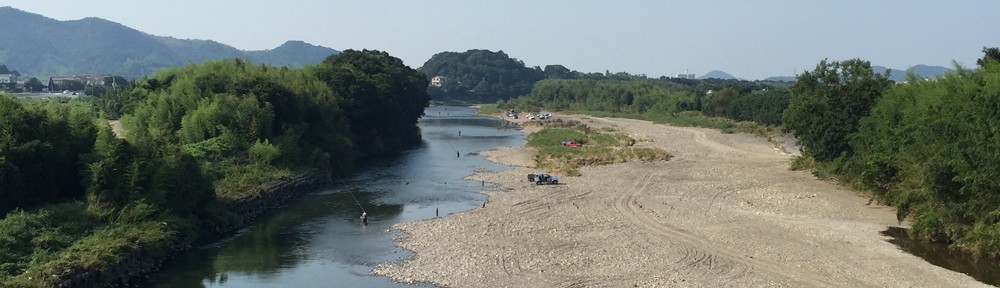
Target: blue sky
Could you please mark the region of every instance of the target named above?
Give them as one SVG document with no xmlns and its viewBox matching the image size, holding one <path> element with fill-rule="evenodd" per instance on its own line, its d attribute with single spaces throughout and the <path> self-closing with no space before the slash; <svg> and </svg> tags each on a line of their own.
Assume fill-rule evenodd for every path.
<svg viewBox="0 0 1000 288">
<path fill-rule="evenodd" d="M 303 0 L 275 1 L 244 0 L 176 1 L 69 1 L 1 0 L 0 4 L 65 21 L 97 16 L 155 35 L 189 39 L 210 39 L 245 50 L 271 49 L 288 40 L 299 40 L 336 49 L 378 49 L 400 58 L 415 69 L 437 52 L 476 49 L 501 50 L 533 67 L 557 63 L 581 72 L 623 71 L 651 76 L 672 75 L 689 71 L 700 76 L 712 70 L 722 70 L 741 78 L 755 79 L 792 74 L 813 68 L 822 59 L 839 60 L 859 58 L 892 68 L 903 69 L 919 64 L 950 66 L 953 60 L 967 67 L 974 66 L 984 46 L 1000 47 L 1000 0 L 932 1 L 914 0 L 864 1 L 848 0 L 834 1 L 645 1 L 535 0 L 486 1 L 402 0 L 321 1 Z"/>
</svg>

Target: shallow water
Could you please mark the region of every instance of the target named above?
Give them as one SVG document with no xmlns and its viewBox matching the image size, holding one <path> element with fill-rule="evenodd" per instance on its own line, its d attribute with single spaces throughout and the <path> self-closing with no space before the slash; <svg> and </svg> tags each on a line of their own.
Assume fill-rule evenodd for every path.
<svg viewBox="0 0 1000 288">
<path fill-rule="evenodd" d="M 919 257 L 934 265 L 965 274 L 970 276 L 984 283 L 995 286 L 1000 286 L 1000 265 L 986 260 L 978 260 L 966 255 L 953 252 L 945 244 L 930 243 L 910 238 L 907 229 L 896 227 L 890 227 L 881 234 L 893 238 L 887 241 L 894 244 L 902 250 L 906 252 Z"/>
<path fill-rule="evenodd" d="M 379 263 L 396 261 L 409 257 L 411 253 L 393 246 L 393 241 L 399 234 L 388 229 L 395 223 L 427 219 L 472 209 L 485 201 L 485 196 L 479 193 L 482 183 L 461 179 L 477 170 L 504 170 L 508 167 L 490 162 L 472 153 L 502 146 L 519 146 L 524 144 L 524 135 L 519 131 L 505 129 L 502 122 L 494 118 L 476 116 L 471 108 L 438 106 L 427 108 L 419 124 L 423 138 L 423 145 L 395 156 L 365 163 L 359 173 L 273 213 L 228 239 L 193 249 L 166 264 L 152 280 L 152 287 L 427 287 L 394 283 L 387 278 L 371 276 L 369 271 Z M 362 206 L 369 215 L 369 225 L 364 226 L 359 222 Z"/>
</svg>

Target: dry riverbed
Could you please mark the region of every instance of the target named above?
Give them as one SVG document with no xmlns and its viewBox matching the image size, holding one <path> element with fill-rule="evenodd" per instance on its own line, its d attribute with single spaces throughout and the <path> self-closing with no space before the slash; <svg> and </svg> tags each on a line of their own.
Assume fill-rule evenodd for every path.
<svg viewBox="0 0 1000 288">
<path fill-rule="evenodd" d="M 868 200 L 845 188 L 816 179 L 807 172 L 788 171 L 789 156 L 765 140 L 745 134 L 725 134 L 709 129 L 665 126 L 637 120 L 588 117 L 572 117 L 594 127 L 614 127 L 641 141 L 636 146 L 661 148 L 676 156 L 669 161 L 648 163 L 640 162 L 581 168 L 581 177 L 560 177 L 561 185 L 537 186 L 528 183 L 525 177 L 532 169 L 532 149 L 508 147 L 480 153 L 489 160 L 520 167 L 509 171 L 480 173 L 469 178 L 496 184 L 484 191 L 490 198 L 484 208 L 425 221 L 401 223 L 394 226 L 407 234 L 396 244 L 417 254 L 411 259 L 379 266 L 372 272 L 404 283 L 428 282 L 447 287 L 936 287 L 968 287 L 985 286 L 970 277 L 932 265 L 919 258 L 900 251 L 878 232 L 898 224 L 891 207 L 867 205 Z"/>
</svg>

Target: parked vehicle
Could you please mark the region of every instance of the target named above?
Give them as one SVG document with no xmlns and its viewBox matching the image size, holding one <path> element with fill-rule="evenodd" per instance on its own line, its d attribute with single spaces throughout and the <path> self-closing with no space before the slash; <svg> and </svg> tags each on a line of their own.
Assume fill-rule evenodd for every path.
<svg viewBox="0 0 1000 288">
<path fill-rule="evenodd" d="M 534 114 L 529 113 L 526 117 L 528 120 L 536 120 L 537 118 L 538 117 Z"/>
<path fill-rule="evenodd" d="M 573 141 L 562 141 L 562 146 L 569 147 L 582 147 L 583 145 L 577 142 Z"/>
<path fill-rule="evenodd" d="M 544 173 L 535 173 L 531 174 L 528 174 L 528 180 L 533 183 L 537 185 L 550 184 L 555 185 L 553 184 L 558 184 L 558 177 L 554 176 Z"/>
</svg>

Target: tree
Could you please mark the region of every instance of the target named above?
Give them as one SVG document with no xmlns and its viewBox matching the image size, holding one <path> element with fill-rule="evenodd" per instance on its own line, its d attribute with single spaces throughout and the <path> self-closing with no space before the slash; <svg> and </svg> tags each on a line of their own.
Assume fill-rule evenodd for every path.
<svg viewBox="0 0 1000 288">
<path fill-rule="evenodd" d="M 985 54 L 983 58 L 977 60 L 977 65 L 980 67 L 984 67 L 988 61 L 1000 62 L 1000 48 L 994 47 L 990 48 L 984 47 L 982 51 Z"/>
<path fill-rule="evenodd" d="M 320 65 L 317 76 L 328 85 L 330 89 L 345 99 L 341 106 L 346 114 L 353 135 L 354 143 L 363 144 L 354 147 L 360 155 L 380 154 L 397 150 L 420 143 L 420 133 L 416 123 L 430 101 L 427 92 L 428 80 L 424 74 L 404 65 L 400 59 L 391 56 L 385 52 L 370 50 L 357 51 L 347 50 L 340 54 L 330 56 Z"/>
<path fill-rule="evenodd" d="M 569 79 L 573 77 L 573 71 L 567 68 L 562 65 L 546 65 L 543 70 L 545 74 L 547 79 Z"/>
<path fill-rule="evenodd" d="M 522 61 L 510 57 L 502 51 L 493 52 L 488 50 L 470 50 L 461 53 L 455 52 L 442 52 L 431 57 L 419 70 L 429 76 L 445 76 L 448 80 L 441 87 L 443 91 L 442 96 L 453 99 L 483 102 L 494 102 L 499 99 L 507 99 L 526 94 L 530 91 L 534 83 L 546 78 L 546 73 L 539 67 L 526 67 Z M 553 69 L 561 70 L 554 66 Z"/>
<path fill-rule="evenodd" d="M 806 152 L 820 161 L 830 161 L 850 151 L 848 136 L 858 130 L 858 121 L 867 114 L 882 94 L 892 84 L 887 71 L 884 75 L 873 72 L 870 62 L 856 59 L 839 62 L 821 61 L 813 71 L 800 74 L 796 82 L 789 88 L 792 95 L 788 108 L 783 112 L 782 121 L 786 128 L 794 134 Z"/>
</svg>

